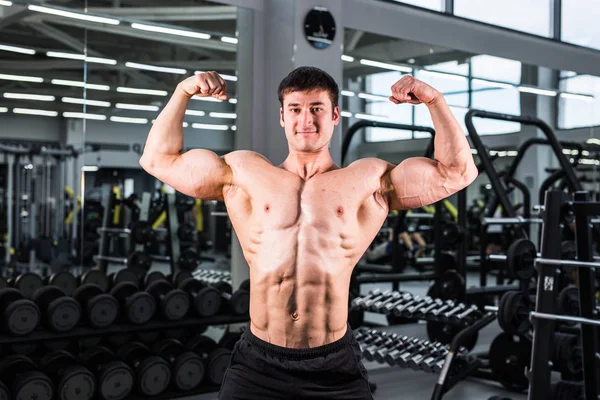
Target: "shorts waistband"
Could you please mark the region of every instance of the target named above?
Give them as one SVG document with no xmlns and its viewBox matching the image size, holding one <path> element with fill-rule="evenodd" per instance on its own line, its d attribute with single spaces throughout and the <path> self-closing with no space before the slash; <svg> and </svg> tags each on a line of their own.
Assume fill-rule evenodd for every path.
<svg viewBox="0 0 600 400">
<path fill-rule="evenodd" d="M 246 340 L 270 355 L 286 359 L 301 360 L 322 357 L 336 352 L 352 344 L 354 340 L 353 331 L 348 323 L 346 333 L 339 339 L 333 342 L 320 346 L 309 348 L 289 348 L 272 344 L 261 339 L 252 333 L 249 326 L 242 332 L 241 340 Z"/>
</svg>

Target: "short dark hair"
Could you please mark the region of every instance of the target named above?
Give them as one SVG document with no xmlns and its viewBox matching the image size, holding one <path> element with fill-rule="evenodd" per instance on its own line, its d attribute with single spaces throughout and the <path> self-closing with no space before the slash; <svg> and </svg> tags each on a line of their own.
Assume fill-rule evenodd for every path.
<svg viewBox="0 0 600 400">
<path fill-rule="evenodd" d="M 303 66 L 295 69 L 288 74 L 281 82 L 278 88 L 278 98 L 283 108 L 283 99 L 285 95 L 295 91 L 300 91 L 323 90 L 328 92 L 334 109 L 338 105 L 339 93 L 339 87 L 335 80 L 327 72 L 315 67 Z"/>
</svg>

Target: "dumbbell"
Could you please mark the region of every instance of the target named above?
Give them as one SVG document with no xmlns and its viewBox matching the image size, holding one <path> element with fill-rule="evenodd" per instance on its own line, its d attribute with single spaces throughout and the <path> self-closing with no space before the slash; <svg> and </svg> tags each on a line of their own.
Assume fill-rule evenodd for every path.
<svg viewBox="0 0 600 400">
<path fill-rule="evenodd" d="M 59 287 L 67 296 L 71 296 L 78 285 L 77 279 L 70 273 L 66 271 L 62 271 L 60 272 L 54 273 L 47 277 L 44 281 L 46 285 L 51 285 Z"/>
<path fill-rule="evenodd" d="M 225 314 L 240 315 L 247 315 L 249 311 L 250 293 L 243 289 L 239 289 L 233 292 L 231 284 L 224 281 L 220 281 L 206 286 L 215 287 L 221 295 L 221 308 Z"/>
<path fill-rule="evenodd" d="M 403 297 L 407 294 L 402 292 L 396 291 L 394 291 L 391 296 L 388 296 L 387 298 L 379 300 L 374 302 L 369 309 L 369 311 L 376 312 L 382 312 L 382 309 L 388 304 L 396 302 L 403 298 Z"/>
<path fill-rule="evenodd" d="M 430 316 L 430 312 L 443 306 L 443 300 L 436 298 L 435 298 L 427 305 L 419 309 L 415 312 L 415 318 L 422 319 L 426 319 Z"/>
<path fill-rule="evenodd" d="M 429 343 L 429 341 L 425 339 L 410 338 L 402 343 L 397 347 L 393 350 L 389 351 L 385 356 L 385 362 L 390 365 L 395 365 L 400 356 L 402 356 L 405 352 L 413 350 L 419 346 L 425 343 Z"/>
<path fill-rule="evenodd" d="M 232 351 L 224 348 L 219 348 L 216 342 L 212 339 L 203 335 L 197 335 L 185 343 L 185 349 L 193 352 L 200 356 L 204 363 L 205 367 L 205 375 L 212 384 L 221 385 L 226 371 L 230 363 Z"/>
<path fill-rule="evenodd" d="M 451 322 L 454 320 L 455 316 L 456 315 L 463 311 L 467 308 L 465 304 L 463 303 L 459 303 L 454 306 L 454 307 L 447 311 L 443 313 L 439 313 L 438 316 L 440 322 Z"/>
<path fill-rule="evenodd" d="M 454 316 L 453 321 L 459 323 L 464 326 L 469 326 L 473 324 L 473 322 L 481 318 L 483 315 L 479 309 L 479 307 L 475 305 L 472 305 L 467 307 L 464 311 Z"/>
<path fill-rule="evenodd" d="M 409 360 L 418 354 L 426 353 L 427 354 L 436 350 L 441 344 L 428 341 L 426 341 L 414 346 L 410 346 L 403 351 L 395 360 L 395 364 L 403 368 L 407 368 Z"/>
<path fill-rule="evenodd" d="M 382 333 L 378 331 L 374 330 L 357 339 L 358 342 L 361 346 L 362 347 L 369 344 L 376 339 L 380 337 Z"/>
<path fill-rule="evenodd" d="M 153 282 L 159 280 L 166 280 L 168 281 L 167 277 L 161 272 L 159 271 L 152 271 L 147 273 L 144 277 L 144 282 L 143 287 L 147 287 Z"/>
<path fill-rule="evenodd" d="M 386 315 L 392 315 L 395 308 L 413 300 L 413 295 L 410 293 L 405 293 L 397 299 L 391 301 L 386 304 L 381 306 L 377 311 Z"/>
<path fill-rule="evenodd" d="M 89 284 L 96 284 L 105 294 L 110 289 L 111 285 L 110 281 L 105 273 L 98 269 L 90 269 L 79 277 L 78 280 L 80 285 Z"/>
<path fill-rule="evenodd" d="M 441 322 L 443 319 L 443 313 L 444 313 L 450 310 L 455 307 L 455 302 L 451 300 L 446 300 L 442 306 L 440 308 L 430 311 L 428 317 L 433 320 Z"/>
<path fill-rule="evenodd" d="M 424 352 L 416 355 L 410 358 L 407 363 L 408 368 L 415 370 L 421 369 L 421 365 L 427 358 L 432 357 L 436 357 L 447 354 L 447 347 L 438 342 L 434 344 L 430 352 Z"/>
<path fill-rule="evenodd" d="M 375 361 L 379 363 L 385 363 L 385 356 L 391 351 L 407 346 L 407 342 L 412 339 L 406 336 L 402 336 L 397 338 L 392 342 L 380 348 L 375 352 L 374 357 Z"/>
<path fill-rule="evenodd" d="M 134 374 L 130 367 L 118 359 L 107 347 L 91 347 L 81 352 L 79 356 L 80 360 L 88 369 L 94 373 L 96 380 L 96 392 L 99 398 L 103 400 L 122 400 L 129 396 L 133 389 L 135 381 Z"/>
<path fill-rule="evenodd" d="M 47 286 L 39 289 L 35 292 L 32 299 L 40 309 L 42 317 L 42 324 L 54 332 L 66 332 L 74 328 L 79 322 L 81 318 L 81 308 L 79 304 L 75 299 L 66 296 L 64 292 L 59 288 L 55 286 Z"/>
<path fill-rule="evenodd" d="M 40 276 L 30 272 L 19 275 L 13 279 L 9 279 L 8 283 L 10 287 L 15 288 L 21 292 L 25 298 L 31 299 L 33 295 L 36 291 L 44 286 L 44 282 Z"/>
<path fill-rule="evenodd" d="M 404 308 L 402 311 L 402 316 L 408 318 L 414 318 L 417 311 L 432 304 L 434 304 L 434 299 L 428 296 L 427 296 L 420 301 L 409 306 Z"/>
<path fill-rule="evenodd" d="M 131 367 L 135 374 L 137 390 L 142 394 L 146 396 L 154 396 L 164 392 L 167 388 L 171 380 L 171 371 L 168 363 L 163 359 L 153 354 L 149 348 L 140 342 L 133 342 L 125 345 L 117 351 L 117 357 Z"/>
<path fill-rule="evenodd" d="M 45 374 L 39 371 L 34 362 L 29 358 L 23 355 L 10 355 L 2 358 L 0 362 L 0 379 L 3 383 L 4 388 L 0 389 L 0 395 L 6 387 L 10 393 L 10 397 L 8 394 L 2 399 L 18 399 L 52 400 L 54 395 L 54 387 L 50 378 Z"/>
<path fill-rule="evenodd" d="M 171 365 L 172 379 L 173 384 L 178 390 L 185 391 L 194 389 L 200 385 L 204 377 L 205 371 L 204 362 L 196 353 L 185 350 L 183 345 L 180 341 L 173 339 L 165 339 L 155 343 L 152 349 L 155 354 L 165 360 Z"/>
<path fill-rule="evenodd" d="M 112 286 L 113 287 L 122 282 L 128 282 L 133 283 L 136 287 L 140 287 L 140 281 L 139 277 L 137 273 L 130 269 L 122 269 L 114 273 L 109 274 L 107 277 Z"/>
<path fill-rule="evenodd" d="M 221 305 L 221 294 L 215 287 L 207 286 L 200 281 L 194 278 L 189 278 L 179 283 L 179 288 L 190 295 L 193 300 L 193 309 L 196 310 L 197 314 L 202 317 L 209 317 L 218 313 Z"/>
<path fill-rule="evenodd" d="M 95 396 L 96 382 L 94 375 L 88 368 L 78 363 L 73 355 L 66 351 L 62 350 L 57 350 L 47 354 L 39 360 L 39 367 L 55 384 L 56 400 L 90 400 Z"/>
<path fill-rule="evenodd" d="M 399 337 L 397 334 L 394 333 L 387 336 L 382 336 L 378 338 L 369 344 L 369 346 L 364 349 L 362 353 L 364 358 L 368 361 L 373 361 L 378 350 L 385 348 L 390 345 L 391 345 L 397 341 Z"/>
<path fill-rule="evenodd" d="M 397 317 L 401 317 L 403 314 L 404 310 L 411 306 L 416 305 L 423 301 L 423 299 L 419 296 L 413 296 L 410 300 L 400 304 L 393 308 L 392 314 Z"/>
<path fill-rule="evenodd" d="M 41 312 L 38 306 L 32 301 L 24 298 L 23 294 L 18 290 L 14 288 L 5 288 L 0 290 L 0 310 L 2 317 L 3 330 L 13 336 L 23 336 L 29 334 L 38 326 L 41 316 Z"/>
<path fill-rule="evenodd" d="M 381 294 L 383 292 L 378 288 L 374 288 L 366 295 L 361 297 L 357 297 L 351 301 L 350 306 L 350 308 L 357 308 L 362 307 L 362 303 L 377 296 Z"/>
<path fill-rule="evenodd" d="M 372 307 L 375 302 L 380 300 L 384 300 L 389 297 L 392 296 L 393 291 L 389 289 L 382 292 L 377 295 L 363 301 L 360 306 L 364 310 L 368 310 Z"/>
<path fill-rule="evenodd" d="M 127 321 L 137 325 L 145 324 L 154 316 L 156 309 L 156 303 L 154 298 L 148 293 L 143 291 L 139 291 L 136 285 L 131 282 L 119 282 L 110 291 L 110 293 L 118 302 L 120 306 L 121 312 L 125 319 Z"/>
<path fill-rule="evenodd" d="M 119 304 L 113 295 L 104 293 L 98 285 L 87 283 L 78 287 L 73 293 L 73 298 L 80 304 L 83 314 L 83 318 L 90 327 L 101 329 L 109 326 L 114 323 L 119 313 Z"/>
<path fill-rule="evenodd" d="M 354 334 L 356 342 L 361 342 L 364 338 L 376 334 L 377 331 L 375 330 L 369 329 L 365 329 L 357 332 Z"/>
<path fill-rule="evenodd" d="M 443 366 L 445 362 L 446 357 L 448 353 L 448 347 L 446 346 L 445 350 L 440 350 L 438 354 L 428 356 L 422 361 L 420 365 L 420 369 L 427 372 L 439 372 Z"/>
<path fill-rule="evenodd" d="M 181 282 L 187 279 L 192 278 L 194 277 L 191 271 L 187 270 L 179 270 L 173 274 L 169 275 L 166 277 L 168 281 L 172 283 L 174 287 L 178 287 Z"/>
<path fill-rule="evenodd" d="M 551 351 L 551 359 L 554 370 L 567 374 L 570 376 L 581 376 L 583 369 L 582 351 L 579 341 L 579 337 L 576 335 L 560 333 L 555 333 L 553 351 Z"/>
<path fill-rule="evenodd" d="M 165 279 L 163 280 L 156 280 L 152 282 L 147 286 L 145 291 L 153 297 L 156 303 L 161 316 L 167 320 L 172 321 L 180 320 L 182 318 L 187 315 L 190 307 L 190 297 L 186 292 L 180 289 L 173 288 L 171 284 Z"/>
<path fill-rule="evenodd" d="M 240 285 L 239 284 L 239 289 L 242 289 L 247 291 L 250 292 L 250 279 L 245 279 L 247 280 L 242 281 Z"/>
</svg>

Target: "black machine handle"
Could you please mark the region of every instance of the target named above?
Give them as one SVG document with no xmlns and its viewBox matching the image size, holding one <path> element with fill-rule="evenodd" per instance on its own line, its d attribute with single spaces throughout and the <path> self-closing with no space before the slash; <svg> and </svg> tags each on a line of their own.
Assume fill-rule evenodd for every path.
<svg viewBox="0 0 600 400">
<path fill-rule="evenodd" d="M 362 120 L 357 122 L 349 127 L 346 134 L 344 135 L 342 143 L 341 162 L 343 166 L 352 139 L 356 132 L 362 128 L 373 127 L 386 128 L 402 130 L 406 130 L 424 132 L 429 132 L 433 138 L 435 135 L 435 131 L 433 128 L 413 125 L 408 125 L 375 121 Z M 426 157 L 430 157 L 433 153 L 433 140 L 431 140 L 427 148 Z"/>
<path fill-rule="evenodd" d="M 489 112 L 480 110 L 470 110 L 465 116 L 465 123 L 471 140 L 477 151 L 482 164 L 489 178 L 493 189 L 507 217 L 516 217 L 516 213 L 506 193 L 506 190 L 492 164 L 487 151 L 482 142 L 480 137 L 475 128 L 473 122 L 473 117 L 478 117 L 484 119 L 489 119 L 516 122 L 526 125 L 532 125 L 538 127 L 546 135 L 548 142 L 552 148 L 562 168 L 566 173 L 566 177 L 570 188 L 574 191 L 582 190 L 581 184 L 578 180 L 572 167 L 562 151 L 563 149 L 552 130 L 545 122 L 535 117 L 523 116 L 519 116 Z"/>
</svg>

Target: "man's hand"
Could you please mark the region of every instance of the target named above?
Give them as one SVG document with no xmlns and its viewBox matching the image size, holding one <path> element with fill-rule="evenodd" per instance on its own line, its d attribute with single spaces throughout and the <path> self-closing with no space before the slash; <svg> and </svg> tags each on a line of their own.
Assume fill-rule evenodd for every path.
<svg viewBox="0 0 600 400">
<path fill-rule="evenodd" d="M 205 72 L 195 75 L 184 80 L 178 84 L 177 89 L 182 91 L 186 96 L 191 97 L 195 96 L 202 97 L 212 97 L 221 100 L 227 100 L 226 88 L 227 86 L 225 81 L 216 71 L 212 71 L 208 72 Z"/>
<path fill-rule="evenodd" d="M 434 105 L 436 101 L 442 98 L 441 93 L 427 84 L 411 76 L 408 75 L 404 76 L 391 87 L 392 95 L 389 99 L 396 104 L 408 103 L 411 104 L 419 104 L 423 103 L 427 105 Z"/>
</svg>

